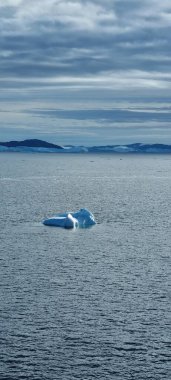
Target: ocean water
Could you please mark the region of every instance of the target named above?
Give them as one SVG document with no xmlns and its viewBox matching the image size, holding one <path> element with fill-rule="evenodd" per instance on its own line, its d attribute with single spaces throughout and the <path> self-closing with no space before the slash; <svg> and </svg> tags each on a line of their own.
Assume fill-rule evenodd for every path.
<svg viewBox="0 0 171 380">
<path fill-rule="evenodd" d="M 77 155 L 1 153 L 0 160 L 0 380 L 74 380 L 111 379 L 126 380 L 171 380 L 170 366 L 170 263 L 171 241 L 171 155 L 143 155 L 77 154 Z M 73 211 L 85 207 L 94 213 L 98 225 L 89 229 L 67 230 L 44 226 L 41 222 L 44 218 L 63 211 Z"/>
</svg>

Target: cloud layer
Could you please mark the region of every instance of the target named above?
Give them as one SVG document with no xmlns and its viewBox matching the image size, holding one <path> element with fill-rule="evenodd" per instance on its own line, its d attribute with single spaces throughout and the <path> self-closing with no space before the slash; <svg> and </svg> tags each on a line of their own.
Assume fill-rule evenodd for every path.
<svg viewBox="0 0 171 380">
<path fill-rule="evenodd" d="M 23 100 L 27 91 L 26 107 L 28 110 L 28 100 L 45 98 L 50 104 L 50 99 L 58 99 L 61 94 L 66 100 L 68 91 L 72 91 L 72 98 L 77 102 L 80 97 L 83 99 L 94 96 L 94 100 L 99 98 L 99 92 L 102 92 L 104 102 L 115 94 L 121 97 L 125 96 L 152 97 L 169 97 L 171 88 L 171 55 L 170 51 L 171 39 L 171 4 L 170 0 L 102 0 L 27 0 L 1 0 L 0 5 L 0 71 L 1 101 Z"/>
<path fill-rule="evenodd" d="M 168 0 L 137 1 L 131 0 L 84 1 L 52 0 L 31 0 L 25 1 L 17 0 L 0 1 L 0 23 L 1 33 L 0 42 L 1 46 L 0 57 L 1 62 L 0 69 L 1 78 L 26 81 L 30 78 L 34 84 L 39 83 L 41 78 L 43 84 L 47 85 L 47 80 L 66 83 L 68 77 L 68 84 L 85 85 L 86 81 L 88 85 L 95 80 L 103 86 L 108 84 L 107 78 L 112 76 L 112 83 L 122 88 L 124 83 L 118 79 L 123 78 L 123 74 L 130 79 L 128 85 L 144 87 L 145 86 L 153 87 L 170 86 L 170 68 L 171 59 L 170 50 L 171 4 Z M 162 73 L 164 73 L 167 80 L 163 79 Z M 1 84 L 5 86 L 5 81 Z"/>
</svg>

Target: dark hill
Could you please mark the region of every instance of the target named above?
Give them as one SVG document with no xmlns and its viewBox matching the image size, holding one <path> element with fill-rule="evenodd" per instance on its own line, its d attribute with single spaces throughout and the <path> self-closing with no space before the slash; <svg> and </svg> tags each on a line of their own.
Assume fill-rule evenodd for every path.
<svg viewBox="0 0 171 380">
<path fill-rule="evenodd" d="M 48 142 L 36 139 L 28 139 L 23 141 L 18 141 L 0 142 L 1 147 L 2 146 L 9 147 L 9 148 L 14 147 L 24 147 L 41 148 L 50 148 L 59 149 L 63 149 L 62 147 Z"/>
</svg>

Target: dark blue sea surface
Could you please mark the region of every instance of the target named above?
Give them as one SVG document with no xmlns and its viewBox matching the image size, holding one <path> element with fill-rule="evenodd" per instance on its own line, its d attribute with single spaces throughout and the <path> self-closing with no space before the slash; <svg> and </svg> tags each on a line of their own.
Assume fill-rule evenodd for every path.
<svg viewBox="0 0 171 380">
<path fill-rule="evenodd" d="M 43 154 L 0 153 L 0 330 L 0 380 L 90 380 L 94 379 L 107 380 L 170 380 L 170 350 L 171 346 L 170 327 L 170 263 L 171 241 L 171 155 L 145 155 L 79 154 L 75 155 Z M 40 222 L 45 218 L 59 212 L 74 211 L 86 207 L 94 214 L 98 224 L 90 229 L 68 230 L 45 226 Z"/>
</svg>

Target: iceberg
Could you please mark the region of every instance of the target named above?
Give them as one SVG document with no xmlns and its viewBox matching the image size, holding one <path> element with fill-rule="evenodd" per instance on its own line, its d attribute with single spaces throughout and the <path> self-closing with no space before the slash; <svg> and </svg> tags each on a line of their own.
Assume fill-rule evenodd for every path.
<svg viewBox="0 0 171 380">
<path fill-rule="evenodd" d="M 62 227 L 67 229 L 76 228 L 87 228 L 96 224 L 95 218 L 94 217 L 92 213 L 86 209 L 83 208 L 78 211 L 74 212 L 72 212 L 60 213 L 50 218 L 44 220 L 42 224 L 49 226 L 53 226 Z"/>
</svg>

